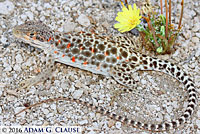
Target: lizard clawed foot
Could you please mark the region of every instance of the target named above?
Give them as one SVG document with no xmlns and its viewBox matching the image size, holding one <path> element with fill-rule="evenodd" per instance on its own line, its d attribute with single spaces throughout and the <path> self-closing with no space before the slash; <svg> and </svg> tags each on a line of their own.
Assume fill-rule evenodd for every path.
<svg viewBox="0 0 200 134">
<path fill-rule="evenodd" d="M 28 88 L 40 82 L 42 82 L 46 80 L 47 78 L 51 77 L 52 71 L 51 69 L 47 70 L 35 76 L 30 76 L 32 77 L 26 80 L 21 81 L 20 84 L 20 85 L 24 85 L 20 87 L 19 86 L 18 90 L 22 90 L 23 89 Z"/>
</svg>

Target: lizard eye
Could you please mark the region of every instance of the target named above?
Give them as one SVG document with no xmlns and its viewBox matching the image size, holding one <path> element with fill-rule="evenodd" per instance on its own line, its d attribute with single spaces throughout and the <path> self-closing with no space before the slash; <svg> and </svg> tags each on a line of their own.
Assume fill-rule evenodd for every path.
<svg viewBox="0 0 200 134">
<path fill-rule="evenodd" d="M 30 34 L 31 39 L 34 35 L 34 33 L 30 33 Z"/>
</svg>

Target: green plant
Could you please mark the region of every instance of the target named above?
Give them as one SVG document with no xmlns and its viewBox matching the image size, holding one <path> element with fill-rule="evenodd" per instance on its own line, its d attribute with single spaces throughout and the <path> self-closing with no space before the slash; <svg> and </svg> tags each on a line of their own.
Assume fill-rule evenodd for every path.
<svg viewBox="0 0 200 134">
<path fill-rule="evenodd" d="M 169 11 L 167 5 L 167 0 L 165 0 L 166 15 L 164 17 L 163 13 L 162 0 L 160 0 L 161 8 L 161 13 L 159 16 L 157 12 L 152 12 L 152 15 L 148 14 L 148 17 L 142 17 L 147 21 L 148 27 L 144 29 L 143 25 L 139 24 L 137 27 L 137 28 L 140 32 L 145 48 L 152 50 L 156 52 L 156 54 L 162 54 L 171 53 L 172 51 L 172 46 L 174 45 L 178 35 L 181 29 L 181 24 L 183 13 L 183 8 L 184 0 L 182 0 L 181 5 L 182 7 L 181 14 L 178 27 L 176 30 L 173 25 L 172 23 L 171 25 L 171 0 L 169 0 Z M 168 15 L 169 13 L 169 17 Z"/>
</svg>

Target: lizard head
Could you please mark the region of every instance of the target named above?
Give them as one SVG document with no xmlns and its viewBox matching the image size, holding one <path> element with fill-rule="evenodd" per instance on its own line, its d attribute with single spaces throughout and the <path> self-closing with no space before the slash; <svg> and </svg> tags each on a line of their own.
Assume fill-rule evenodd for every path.
<svg viewBox="0 0 200 134">
<path fill-rule="evenodd" d="M 13 30 L 13 34 L 17 39 L 22 40 L 22 41 L 31 45 L 38 48 L 44 49 L 48 47 L 47 42 L 49 41 L 53 34 L 50 28 L 46 25 L 39 21 L 38 22 L 34 21 L 28 21 L 23 24 L 16 26 Z"/>
</svg>

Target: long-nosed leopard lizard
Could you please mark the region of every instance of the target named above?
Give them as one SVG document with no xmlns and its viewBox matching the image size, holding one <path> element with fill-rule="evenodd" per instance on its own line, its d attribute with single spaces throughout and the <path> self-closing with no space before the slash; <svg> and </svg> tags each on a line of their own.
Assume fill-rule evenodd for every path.
<svg viewBox="0 0 200 134">
<path fill-rule="evenodd" d="M 40 48 L 46 53 L 50 55 L 54 60 L 58 62 L 85 70 L 89 71 L 96 74 L 100 74 L 114 78 L 118 82 L 123 85 L 127 86 L 131 88 L 135 85 L 135 81 L 131 76 L 132 73 L 139 70 L 151 70 L 163 72 L 175 78 L 180 82 L 183 83 L 186 89 L 189 96 L 188 100 L 188 104 L 186 109 L 184 113 L 176 120 L 167 123 L 167 122 L 160 124 L 148 124 L 132 120 L 125 117 L 119 116 L 115 114 L 105 110 L 101 107 L 97 107 L 92 104 L 87 103 L 79 100 L 73 99 L 71 100 L 83 104 L 84 104 L 95 109 L 102 114 L 107 116 L 113 119 L 118 120 L 129 125 L 143 129 L 151 131 L 164 131 L 179 127 L 180 125 L 185 123 L 191 116 L 194 111 L 197 101 L 197 96 L 194 84 L 193 82 L 186 73 L 182 71 L 179 67 L 167 61 L 147 56 L 134 51 L 130 46 L 134 44 L 134 40 L 119 37 L 115 37 L 109 38 L 105 36 L 97 35 L 99 34 L 81 32 L 77 33 L 65 33 L 53 32 L 50 27 L 47 26 L 41 22 L 35 22 L 29 21 L 24 24 L 14 27 L 13 33 L 17 38 L 35 47 Z M 45 77 L 51 72 L 51 68 L 53 68 L 53 63 L 49 68 L 48 72 L 41 74 L 36 79 L 32 79 L 26 84 L 29 85 L 35 83 L 43 77 Z"/>
</svg>

